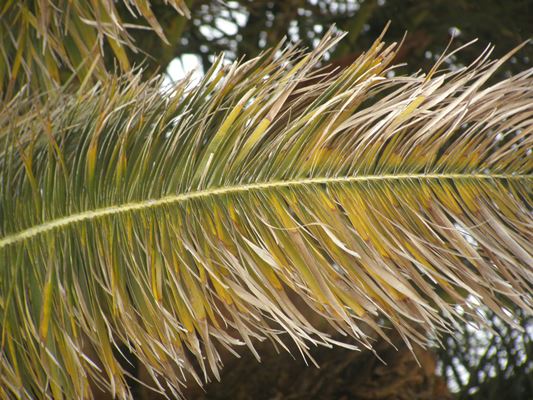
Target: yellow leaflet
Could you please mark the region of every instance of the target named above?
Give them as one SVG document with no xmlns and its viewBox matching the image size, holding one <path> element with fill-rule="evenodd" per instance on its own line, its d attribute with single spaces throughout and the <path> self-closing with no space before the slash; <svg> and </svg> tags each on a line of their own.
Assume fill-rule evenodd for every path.
<svg viewBox="0 0 533 400">
<path fill-rule="evenodd" d="M 278 278 L 273 269 L 263 261 L 258 259 L 256 259 L 257 263 L 259 266 L 262 272 L 268 280 L 276 290 L 281 291 L 283 287 L 282 286 L 281 282 Z"/>
<path fill-rule="evenodd" d="M 34 195 L 33 197 L 36 210 L 38 214 L 41 214 L 41 197 L 39 187 L 32 168 L 33 164 L 32 159 L 32 153 L 33 149 L 29 149 L 29 156 L 26 156 L 23 150 L 19 150 L 19 153 L 24 165 L 27 177 L 29 181 Z"/>
<path fill-rule="evenodd" d="M 329 302 L 326 296 L 323 292 L 319 282 L 306 263 L 301 257 L 299 250 L 304 250 L 302 249 L 297 250 L 293 241 L 287 238 L 286 234 L 280 233 L 276 236 L 281 243 L 283 248 L 287 253 L 304 280 L 311 290 L 312 294 L 317 297 L 318 302 L 322 304 L 329 303 Z M 270 197 L 272 205 L 277 215 L 281 220 L 284 228 L 295 229 L 296 226 L 278 200 L 273 194 Z"/>
<path fill-rule="evenodd" d="M 366 314 L 366 310 L 349 294 L 345 292 L 339 287 L 336 285 L 332 285 L 332 288 L 336 296 L 338 297 L 355 312 L 358 317 L 362 317 Z"/>
<path fill-rule="evenodd" d="M 239 153 L 235 162 L 235 164 L 239 164 L 246 156 L 257 142 L 262 138 L 263 134 L 270 125 L 271 121 L 267 116 L 261 121 L 245 143 Z"/>
<path fill-rule="evenodd" d="M 398 160 L 402 162 L 402 158 L 397 155 L 395 156 L 393 155 L 395 151 L 398 151 L 396 144 L 401 136 L 401 133 L 396 133 L 384 146 L 384 148 L 379 160 L 379 165 L 387 170 L 393 169 L 397 164 L 394 164 L 394 160 L 400 159 Z"/>
<path fill-rule="evenodd" d="M 423 207 L 423 208 L 428 209 L 432 206 L 433 200 L 433 196 L 428 184 L 428 181 L 424 181 L 418 184 L 417 188 L 420 192 L 420 199 L 422 203 Z"/>
<path fill-rule="evenodd" d="M 328 168 L 329 165 L 331 165 L 332 161 L 333 150 L 329 147 L 320 147 L 315 150 L 314 154 L 308 156 L 305 160 L 303 164 L 303 171 L 309 171 L 313 168 L 320 167 L 322 170 Z"/>
<path fill-rule="evenodd" d="M 135 3 L 136 6 L 143 16 L 149 23 L 152 28 L 156 33 L 167 45 L 169 44 L 158 21 L 156 16 L 153 13 L 150 7 L 150 3 L 145 0 L 136 0 Z"/>
<path fill-rule="evenodd" d="M 204 305 L 206 312 L 207 315 L 212 322 L 215 327 L 220 328 L 217 318 L 214 313 L 213 309 L 207 296 L 208 296 L 208 290 L 203 290 L 203 294 L 205 299 Z M 206 261 L 209 265 L 210 270 L 212 271 L 216 268 L 215 267 L 210 261 L 209 257 L 206 257 Z M 203 287 L 207 288 L 208 284 L 208 277 L 206 276 L 205 276 L 203 281 L 202 282 Z M 212 281 L 213 277 L 209 273 L 209 277 Z"/>
<path fill-rule="evenodd" d="M 461 198 L 463 202 L 471 212 L 475 213 L 479 212 L 478 202 L 476 198 L 478 193 L 474 193 L 472 184 L 465 183 L 461 182 L 456 182 L 456 186 L 459 192 Z"/>
<path fill-rule="evenodd" d="M 431 164 L 434 156 L 430 149 L 422 147 L 422 144 L 418 144 L 408 149 L 409 153 L 408 159 L 404 160 L 404 164 L 415 169 L 421 169 Z"/>
<path fill-rule="evenodd" d="M 399 207 L 399 202 L 397 197 L 393 191 L 391 189 L 388 185 L 384 187 L 383 191 L 386 198 L 395 210 L 396 209 Z"/>
<path fill-rule="evenodd" d="M 207 87 L 204 93 L 211 93 L 224 76 L 226 76 L 226 71 L 222 68 L 216 75 L 212 81 Z M 234 87 L 235 83 L 229 85 L 223 86 L 221 90 L 217 96 L 218 99 L 214 102 L 212 106 L 214 107 L 219 104 L 219 101 L 225 97 L 226 93 L 230 91 Z M 216 63 L 212 66 L 214 69 L 218 69 L 218 67 L 221 63 L 222 59 L 219 57 L 216 61 Z"/>
<path fill-rule="evenodd" d="M 321 245 L 338 264 L 342 266 L 351 266 L 354 262 L 353 257 L 360 258 L 359 254 L 345 246 L 346 238 L 339 238 L 340 233 L 345 232 L 342 226 L 338 223 L 338 217 L 335 206 L 325 195 L 323 191 L 319 191 L 321 198 L 319 201 L 323 201 L 329 209 L 329 213 L 323 209 L 323 204 L 314 207 L 314 212 L 320 225 L 315 225 L 315 217 L 309 218 L 306 210 L 299 204 L 295 194 L 293 194 L 293 198 L 291 202 L 292 209 L 304 224 L 309 224 L 308 228 L 319 241 Z M 323 269 L 326 274 L 334 280 L 338 280 L 338 274 L 328 261 L 322 260 L 329 268 Z M 346 257 L 345 254 L 349 254 L 351 258 Z M 320 259 L 324 259 L 320 256 L 316 257 Z M 310 201 L 311 206 L 315 205 Z M 321 221 L 327 221 L 325 224 Z"/>
<path fill-rule="evenodd" d="M 105 334 L 108 331 L 101 316 L 97 315 L 94 321 L 96 325 L 96 334 L 99 338 L 98 343 L 99 352 L 103 359 L 103 364 L 104 368 L 109 372 L 109 376 L 113 381 L 118 369 L 116 363 L 108 338 Z"/>
<path fill-rule="evenodd" d="M 116 173 L 116 183 L 117 185 L 121 183 L 125 170 L 126 172 L 127 164 L 127 158 L 124 151 L 121 149 L 119 153 L 119 158 L 117 162 Z"/>
<path fill-rule="evenodd" d="M 480 158 L 480 154 L 479 150 L 474 150 L 476 151 L 470 152 L 469 151 L 467 159 L 468 163 L 467 166 L 473 168 L 477 166 L 479 162 Z"/>
<path fill-rule="evenodd" d="M 263 274 L 272 285 L 278 290 L 282 290 L 282 285 L 274 271 L 274 269 L 280 267 L 275 258 L 275 257 L 262 247 L 259 246 L 248 240 L 242 232 L 240 232 L 243 236 L 244 241 L 252 251 L 247 254 L 253 259 L 249 262 L 254 264 L 254 266 L 258 266 L 260 270 L 258 273 L 255 268 L 252 267 L 255 273 Z"/>
<path fill-rule="evenodd" d="M 280 83 L 284 83 L 286 82 L 304 66 L 306 65 L 311 54 L 308 54 L 293 67 L 290 71 L 285 74 L 284 75 L 280 82 Z"/>
<path fill-rule="evenodd" d="M 365 205 L 366 199 L 371 196 L 364 196 L 360 194 L 358 189 L 353 188 L 350 193 L 354 200 L 357 204 L 360 211 L 360 221 L 362 221 L 367 231 L 368 237 L 370 241 L 378 251 L 381 256 L 384 257 L 391 258 L 388 252 L 385 248 L 383 244 L 382 238 L 377 235 L 377 233 L 384 221 L 378 221 L 378 223 L 374 223 L 371 213 L 371 210 Z"/>
<path fill-rule="evenodd" d="M 254 87 L 247 92 L 226 118 L 208 145 L 203 157 L 197 168 L 195 179 L 198 179 L 205 174 L 205 170 L 209 161 L 214 155 L 217 149 L 226 136 L 229 130 L 241 112 L 244 106 L 255 90 Z"/>
<path fill-rule="evenodd" d="M 11 357 L 10 359 L 12 362 L 19 382 L 21 381 L 20 372 L 19 368 L 15 349 L 13 341 L 12 335 L 8 333 L 9 334 L 5 335 L 7 337 L 7 341 L 8 347 Z M 6 332 L 12 332 L 11 328 L 9 325 L 9 321 L 6 321 L 6 325 L 5 328 Z"/>
<path fill-rule="evenodd" d="M 200 278 L 202 283 L 205 284 L 206 280 L 206 276 L 205 269 L 201 263 L 196 263 Z M 178 217 L 177 221 L 180 231 L 180 233 L 184 231 L 187 232 L 188 229 L 190 229 L 190 225 L 186 227 L 182 218 Z M 177 245 L 180 254 L 184 256 L 188 253 L 184 246 L 182 241 L 177 241 L 176 245 Z M 191 209 L 189 203 L 186 207 L 186 211 L 187 215 L 191 215 Z"/>
<path fill-rule="evenodd" d="M 376 301 L 382 305 L 386 305 L 386 303 L 376 291 L 366 282 L 365 283 L 365 278 L 368 279 L 368 276 L 362 276 L 365 274 L 362 270 L 360 274 L 355 271 L 350 271 L 350 275 L 352 276 L 352 279 L 356 279 L 358 283 L 360 283 L 362 287 L 362 292 L 364 292 L 367 296 Z M 359 267 L 364 268 L 361 263 Z"/>
<path fill-rule="evenodd" d="M 118 310 L 123 311 L 121 295 L 120 290 L 120 286 L 124 283 L 119 278 L 118 270 L 119 268 L 119 262 L 117 253 L 112 244 L 110 247 L 110 254 L 105 253 L 107 259 L 106 261 L 111 269 L 110 273 L 111 279 L 111 290 L 113 294 L 112 299 L 112 309 L 114 314 L 117 315 Z M 107 231 L 106 237 L 109 238 L 109 242 L 113 244 L 113 227 Z"/>
<path fill-rule="evenodd" d="M 17 40 L 17 52 L 15 57 L 13 63 L 11 74 L 11 79 L 13 82 L 16 78 L 21 65 L 23 60 L 23 56 L 25 48 L 25 40 L 27 35 L 26 32 L 27 27 L 24 23 L 21 28 L 19 36 Z"/>
<path fill-rule="evenodd" d="M 501 196 L 501 193 L 506 193 L 507 189 L 502 186 L 499 182 L 496 182 L 498 187 L 496 188 L 491 186 L 485 188 L 485 192 L 486 192 L 488 197 L 489 197 L 495 202 L 498 207 L 499 211 L 503 213 L 505 217 L 512 220 L 514 219 L 518 219 L 511 206 L 509 205 L 514 204 L 507 199 L 506 199 Z"/>
<path fill-rule="evenodd" d="M 415 210 L 420 210 L 420 199 L 418 193 L 418 187 L 411 183 L 412 184 L 399 185 L 395 185 L 394 194 L 397 196 L 400 207 L 410 214 Z M 415 197 L 412 193 L 416 193 Z"/>
<path fill-rule="evenodd" d="M 67 375 L 71 380 L 76 379 L 76 385 L 79 387 L 79 381 L 76 378 L 80 376 L 78 358 L 72 347 L 67 344 L 67 341 L 60 337 L 58 341 L 58 348 L 61 354 L 63 359 L 65 360 L 64 364 L 68 374 Z"/>
<path fill-rule="evenodd" d="M 197 284 L 194 278 L 186 266 L 181 269 L 181 273 L 190 296 L 189 300 L 192 307 L 192 310 L 197 320 L 205 320 L 206 316 L 206 312 L 204 306 L 204 294 Z"/>
<path fill-rule="evenodd" d="M 235 250 L 231 237 L 227 234 L 226 229 L 223 222 L 223 216 L 218 205 L 214 204 L 213 207 L 213 217 L 215 225 L 216 236 L 224 245 L 226 247 L 231 250 Z"/>
<path fill-rule="evenodd" d="M 452 155 L 450 158 L 450 163 L 454 168 L 455 169 L 463 169 L 467 167 L 468 158 L 464 153 L 464 151 L 460 150 L 452 153 Z"/>
<path fill-rule="evenodd" d="M 383 144 L 383 140 L 382 138 L 378 138 L 378 139 L 374 141 L 374 143 L 367 146 L 365 146 L 363 154 L 361 156 L 361 166 L 372 166 L 375 161 L 377 157 L 377 155 Z"/>
<path fill-rule="evenodd" d="M 430 271 L 437 272 L 435 268 L 426 260 L 418 250 L 407 241 L 402 239 L 401 244 L 410 252 L 417 261 Z M 451 287 L 447 281 L 439 277 L 432 275 L 432 276 L 441 286 Z"/>
<path fill-rule="evenodd" d="M 227 305 L 231 305 L 233 304 L 233 300 L 229 290 L 225 289 L 219 281 L 221 278 L 219 274 L 218 274 L 216 270 L 213 270 L 213 274 L 214 276 L 210 277 L 212 283 L 215 290 L 215 291 L 219 296 Z"/>
<path fill-rule="evenodd" d="M 252 250 L 249 254 L 251 258 L 250 263 L 254 263 L 251 269 L 253 274 L 258 276 L 261 282 L 265 287 L 268 284 L 261 278 L 265 277 L 268 282 L 277 290 L 282 290 L 282 286 L 280 281 L 276 275 L 274 271 L 274 267 L 277 266 L 273 257 L 267 251 L 260 247 L 245 239 L 245 241 Z M 259 271 L 253 267 L 258 266 Z"/>
<path fill-rule="evenodd" d="M 360 217 L 358 211 L 354 208 L 353 203 L 353 199 L 348 197 L 344 191 L 338 190 L 336 194 L 342 206 L 345 210 L 349 220 L 360 236 L 363 241 L 368 242 L 369 238 L 368 231 L 363 221 Z"/>
<path fill-rule="evenodd" d="M 45 61 L 47 73 L 49 73 L 54 81 L 59 82 L 60 80 L 60 75 L 57 62 L 52 55 L 53 54 L 49 51 L 45 51 Z M 1 87 L 0 90 L 1 92 Z"/>
<path fill-rule="evenodd" d="M 456 201 L 453 195 L 451 186 L 447 182 L 443 181 L 441 183 L 437 182 L 432 184 L 432 189 L 435 194 L 442 204 L 444 206 L 450 210 L 454 215 L 459 216 L 463 213 L 462 209 Z"/>
<path fill-rule="evenodd" d="M 95 169 L 96 165 L 97 147 L 97 140 L 93 139 L 90 144 L 87 153 L 87 178 L 89 185 L 92 185 L 94 177 Z"/>
<path fill-rule="evenodd" d="M 426 96 L 418 96 L 395 118 L 391 124 L 393 126 L 394 126 L 403 122 L 411 115 L 426 98 Z"/>
<path fill-rule="evenodd" d="M 225 99 L 228 93 L 233 90 L 237 82 L 232 74 L 232 71 L 226 71 L 223 69 L 221 69 L 213 80 L 213 84 L 209 85 L 207 91 L 211 92 L 222 79 L 222 78 L 226 77 L 225 81 L 218 90 L 217 99 L 213 106 L 219 105 L 220 100 Z M 239 103 L 245 104 L 245 102 L 241 101 Z M 255 88 L 250 89 L 254 90 Z"/>
<path fill-rule="evenodd" d="M 237 211 L 235 205 L 234 201 L 230 198 L 228 197 L 226 200 L 226 209 L 229 213 L 229 215 L 230 219 L 234 226 L 238 231 L 242 230 L 242 225 L 239 219 L 239 216 Z"/>
<path fill-rule="evenodd" d="M 163 279 L 163 270 L 164 266 L 158 250 L 152 254 L 152 269 L 151 267 L 152 275 L 152 288 L 155 298 L 158 303 L 162 302 L 163 295 L 162 293 L 163 283 L 162 285 Z"/>
<path fill-rule="evenodd" d="M 217 237 L 217 232 L 216 227 L 211 218 L 211 215 L 205 212 L 202 212 L 203 216 L 202 217 L 202 223 L 204 224 L 203 229 L 208 232 L 204 233 L 210 234 L 214 237 Z"/>
<path fill-rule="evenodd" d="M 177 309 L 180 320 L 187 332 L 194 332 L 195 329 L 194 326 L 193 318 L 188 309 L 181 298 L 179 298 L 179 293 L 174 296 L 176 303 Z"/>
<path fill-rule="evenodd" d="M 399 153 L 397 149 L 389 155 L 387 166 L 389 166 L 389 165 L 393 167 L 399 166 L 405 163 L 405 158 L 400 154 Z M 388 168 L 391 169 L 393 168 Z"/>
<path fill-rule="evenodd" d="M 263 231 L 261 235 L 264 241 L 268 251 L 279 267 L 290 269 L 290 263 L 283 252 L 277 244 L 273 243 L 273 239 L 268 234 Z M 292 282 L 285 282 L 290 284 L 292 288 Z"/>
<path fill-rule="evenodd" d="M 155 245 L 154 230 L 155 228 L 152 224 L 149 229 L 149 234 L 147 248 L 151 280 L 151 284 L 152 292 L 157 302 L 161 302 L 161 295 L 159 290 L 158 281 L 158 270 L 160 267 L 157 262 L 156 257 L 157 250 Z"/>
<path fill-rule="evenodd" d="M 324 190 L 321 190 L 317 193 L 319 193 L 320 200 L 322 204 L 326 205 L 330 210 L 336 213 L 338 212 L 337 207 L 334 203 L 326 193 Z"/>
<path fill-rule="evenodd" d="M 61 388 L 57 383 L 56 381 L 59 377 L 60 372 L 54 363 L 53 362 L 48 365 L 48 369 L 53 377 L 52 379 L 49 379 L 49 382 L 50 386 L 53 396 L 54 399 L 64 399 L 63 394 Z"/>
<path fill-rule="evenodd" d="M 113 52 L 117 58 L 119 62 L 120 66 L 123 71 L 128 71 L 132 68 L 131 67 L 128 57 L 125 50 L 118 41 L 107 35 L 106 37 L 109 44 Z"/>
<path fill-rule="evenodd" d="M 352 199 L 357 205 L 357 209 L 361 210 L 360 214 L 355 210 L 347 197 L 345 193 L 339 193 L 341 197 L 341 203 L 345 209 L 350 220 L 355 229 L 359 232 L 363 240 L 370 245 L 371 244 L 375 247 L 382 257 L 390 259 L 391 257 L 380 240 L 372 231 L 369 227 L 374 226 L 373 224 L 366 215 L 367 209 L 364 203 L 364 198 L 360 197 L 355 188 L 350 193 Z M 365 256 L 362 263 L 365 270 L 390 293 L 393 298 L 403 300 L 405 296 L 392 286 L 373 269 L 371 265 L 368 265 L 369 259 Z"/>
<path fill-rule="evenodd" d="M 188 332 L 194 332 L 194 326 L 193 317 L 181 297 L 181 293 L 177 292 L 174 288 L 169 292 L 173 295 L 177 308 L 177 312 L 179 316 L 180 321 Z M 174 251 L 167 250 L 167 243 L 165 240 L 165 245 L 163 246 L 163 250 L 164 254 L 169 254 L 169 256 L 172 260 L 173 267 L 176 272 L 178 277 L 181 270 L 180 263 Z M 184 249 L 179 240 L 178 241 L 178 253 L 184 254 Z M 180 285 L 181 282 L 175 284 Z"/>
<path fill-rule="evenodd" d="M 219 268 L 211 262 L 212 257 L 217 255 L 216 254 L 212 254 L 208 243 L 204 241 L 203 249 L 205 254 L 204 258 L 209 267 L 209 279 L 213 284 L 215 291 L 223 300 L 227 304 L 232 304 L 233 300 L 227 288 L 224 287 L 221 282 L 222 282 L 220 270 L 222 270 L 222 274 L 227 271 L 223 268 Z M 210 305 L 208 301 L 205 301 L 205 306 L 207 309 L 207 313 L 211 316 L 213 313 Z M 205 272 L 203 272 L 202 285 L 207 285 L 207 277 Z M 205 269 L 203 265 L 202 265 L 200 270 L 204 271 Z M 212 320 L 216 322 L 216 320 L 213 315 Z"/>
<path fill-rule="evenodd" d="M 48 333 L 50 320 L 51 316 L 51 311 L 53 294 L 54 274 L 54 265 L 49 263 L 46 281 L 43 291 L 43 304 L 41 312 L 40 324 L 39 329 L 39 334 L 41 341 L 45 341 L 47 337 Z"/>
</svg>

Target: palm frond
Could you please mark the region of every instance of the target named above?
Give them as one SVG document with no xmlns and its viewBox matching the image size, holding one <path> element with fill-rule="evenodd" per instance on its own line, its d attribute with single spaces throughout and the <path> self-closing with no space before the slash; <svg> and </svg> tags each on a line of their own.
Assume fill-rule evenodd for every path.
<svg viewBox="0 0 533 400">
<path fill-rule="evenodd" d="M 95 73 L 101 78 L 107 73 L 103 58 L 104 44 L 113 52 L 123 72 L 129 70 L 130 64 L 125 48 L 136 50 L 135 44 L 127 31 L 133 26 L 124 22 L 118 12 L 114 0 L 79 1 L 63 0 L 7 0 L 0 8 L 0 36 L 1 40 L 0 61 L 0 98 L 9 97 L 25 84 L 42 91 L 51 89 L 68 79 L 74 71 L 82 81 L 89 75 Z M 151 10 L 150 0 L 124 0 L 126 8 L 134 18 L 143 18 L 162 40 L 168 43 L 162 28 Z M 164 0 L 183 16 L 191 17 L 184 0 Z M 139 25 L 135 28 L 146 28 Z"/>
<path fill-rule="evenodd" d="M 373 345 L 367 326 L 386 338 L 384 327 L 393 326 L 409 346 L 453 328 L 453 320 L 463 318 L 457 307 L 475 315 L 475 300 L 483 302 L 501 318 L 513 322 L 505 306 L 513 303 L 531 313 L 533 223 L 532 219 L 533 69 L 487 87 L 487 79 L 507 59 L 489 61 L 490 48 L 469 66 L 455 71 L 440 71 L 438 65 L 426 75 L 389 76 L 396 45 L 385 46 L 380 39 L 349 68 L 334 74 L 315 68 L 323 56 L 341 37 L 329 33 L 315 50 L 306 53 L 291 47 L 274 49 L 250 61 L 223 67 L 221 58 L 194 89 L 182 82 L 164 96 L 157 81 L 142 83 L 137 75 L 111 79 L 77 95 L 57 93 L 43 106 L 31 99 L 20 99 L 0 112 L 0 306 L 1 338 L 0 386 L 7 397 L 81 398 L 89 395 L 89 379 L 123 399 L 130 395 L 116 349 L 126 344 L 147 368 L 159 390 L 177 393 L 187 371 L 200 383 L 218 375 L 222 363 L 219 351 L 247 346 L 254 353 L 254 342 L 267 338 L 283 347 L 291 340 L 306 358 L 311 345 L 338 345 L 331 332 L 347 334 L 346 347 Z"/>
</svg>

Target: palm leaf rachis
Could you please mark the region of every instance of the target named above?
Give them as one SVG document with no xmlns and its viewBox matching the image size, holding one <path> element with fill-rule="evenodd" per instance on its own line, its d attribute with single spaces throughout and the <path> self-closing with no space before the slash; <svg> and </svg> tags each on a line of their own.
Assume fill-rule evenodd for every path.
<svg viewBox="0 0 533 400">
<path fill-rule="evenodd" d="M 183 370 L 201 382 L 219 376 L 221 349 L 237 350 L 244 345 L 254 352 L 255 340 L 267 338 L 283 347 L 291 341 L 306 358 L 312 345 L 372 346 L 372 332 L 385 337 L 387 325 L 395 328 L 407 343 L 426 343 L 427 339 L 453 327 L 453 319 L 463 317 L 456 305 L 473 314 L 476 299 L 510 322 L 509 304 L 531 311 L 533 236 L 532 221 L 533 69 L 488 86 L 487 81 L 506 59 L 489 61 L 489 49 L 469 66 L 452 72 L 435 68 L 426 75 L 390 76 L 396 45 L 386 46 L 380 40 L 348 68 L 333 74 L 316 68 L 322 57 L 341 37 L 329 33 L 315 50 L 306 53 L 291 47 L 273 49 L 252 60 L 223 67 L 220 58 L 199 84 L 191 88 L 183 81 L 164 94 L 158 81 L 142 82 L 137 75 L 111 79 L 75 94 L 54 90 L 47 101 L 19 98 L 0 112 L 0 347 L 0 392 L 1 396 L 73 398 L 88 396 L 90 379 L 123 399 L 129 397 L 124 372 L 114 349 L 125 342 L 149 371 L 159 389 L 177 393 L 184 382 Z M 347 336 L 343 345 L 331 334 L 335 331 Z"/>
</svg>

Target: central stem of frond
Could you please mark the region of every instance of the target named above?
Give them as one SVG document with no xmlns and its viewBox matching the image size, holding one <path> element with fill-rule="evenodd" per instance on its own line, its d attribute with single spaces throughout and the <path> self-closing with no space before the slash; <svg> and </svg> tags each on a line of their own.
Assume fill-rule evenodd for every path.
<svg viewBox="0 0 533 400">
<path fill-rule="evenodd" d="M 303 178 L 290 180 L 243 184 L 225 187 L 210 188 L 173 195 L 166 196 L 158 199 L 148 199 L 143 201 L 120 204 L 86 211 L 51 220 L 10 235 L 0 239 L 0 249 L 37 236 L 55 229 L 60 229 L 64 227 L 86 221 L 117 214 L 140 211 L 172 204 L 182 203 L 190 200 L 248 192 L 290 187 L 365 182 L 373 182 L 413 180 L 514 180 L 533 179 L 533 175 L 483 174 L 444 174 L 413 174 L 365 175 L 345 177 L 329 177 Z"/>
</svg>

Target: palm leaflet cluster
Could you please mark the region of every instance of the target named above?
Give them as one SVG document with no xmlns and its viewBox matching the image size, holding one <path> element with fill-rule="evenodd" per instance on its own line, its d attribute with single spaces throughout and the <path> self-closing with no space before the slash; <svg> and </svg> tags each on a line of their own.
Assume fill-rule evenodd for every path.
<svg viewBox="0 0 533 400">
<path fill-rule="evenodd" d="M 314 50 L 282 44 L 252 59 L 225 64 L 221 55 L 196 86 L 185 80 L 163 90 L 160 79 L 145 79 L 139 70 L 131 70 L 125 48 L 130 45 L 127 25 L 118 20 L 113 1 L 27 0 L 7 3 L 0 9 L 2 36 L 0 142 L 0 398 L 91 398 L 99 387 L 124 400 L 132 397 L 117 350 L 125 344 L 150 374 L 154 390 L 176 397 L 191 382 L 202 384 L 220 376 L 223 363 L 222 351 L 257 353 L 254 344 L 266 339 L 283 349 L 290 343 L 302 357 L 312 361 L 310 349 L 316 345 L 371 349 L 377 336 L 387 340 L 393 327 L 408 347 L 425 344 L 452 330 L 467 314 L 482 326 L 486 321 L 475 310 L 480 301 L 501 319 L 513 325 L 513 308 L 531 314 L 533 273 L 532 169 L 533 125 L 533 68 L 498 82 L 490 78 L 519 48 L 499 60 L 490 60 L 490 47 L 468 66 L 452 71 L 441 68 L 445 55 L 429 72 L 412 75 L 391 74 L 397 44 L 386 45 L 381 37 L 349 67 L 335 72 L 323 68 L 323 56 L 343 38 L 329 30 Z M 124 3 L 164 38 L 147 0 L 131 0 Z M 104 65 L 102 51 L 113 51 L 117 64 Z M 184 2 L 168 1 L 183 15 L 189 15 Z"/>
</svg>

